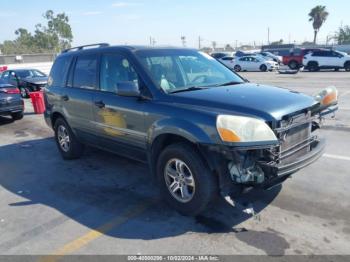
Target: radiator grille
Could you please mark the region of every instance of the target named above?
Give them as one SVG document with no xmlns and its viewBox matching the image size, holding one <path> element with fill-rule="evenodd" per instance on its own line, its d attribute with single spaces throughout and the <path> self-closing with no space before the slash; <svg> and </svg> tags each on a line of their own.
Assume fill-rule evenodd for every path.
<svg viewBox="0 0 350 262">
<path fill-rule="evenodd" d="M 299 157 L 304 155 L 310 151 L 311 127 L 311 122 L 307 122 L 292 128 L 288 130 L 281 133 L 280 136 L 281 143 L 280 150 L 280 162 L 283 164 L 287 164 L 292 162 Z"/>
</svg>

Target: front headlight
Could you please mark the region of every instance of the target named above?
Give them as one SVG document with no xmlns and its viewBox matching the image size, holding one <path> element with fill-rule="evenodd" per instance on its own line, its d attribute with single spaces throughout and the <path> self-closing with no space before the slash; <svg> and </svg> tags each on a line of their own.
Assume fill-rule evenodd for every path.
<svg viewBox="0 0 350 262">
<path fill-rule="evenodd" d="M 264 121 L 257 119 L 249 117 L 240 116 L 224 115 L 219 115 L 217 118 L 217 129 L 222 141 L 229 142 L 247 142 L 270 141 L 278 141 L 274 133 L 268 125 Z"/>
</svg>

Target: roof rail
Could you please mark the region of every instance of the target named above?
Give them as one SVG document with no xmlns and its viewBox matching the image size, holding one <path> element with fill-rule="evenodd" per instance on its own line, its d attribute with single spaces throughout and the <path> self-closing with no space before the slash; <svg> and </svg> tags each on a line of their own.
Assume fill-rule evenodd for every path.
<svg viewBox="0 0 350 262">
<path fill-rule="evenodd" d="M 75 51 L 73 50 L 77 51 L 82 50 L 87 47 L 93 47 L 91 46 L 102 47 L 106 47 L 110 45 L 107 43 L 95 43 L 97 44 L 92 44 L 79 46 L 66 49 L 62 51 L 62 53 L 66 53 L 70 51 Z"/>
</svg>

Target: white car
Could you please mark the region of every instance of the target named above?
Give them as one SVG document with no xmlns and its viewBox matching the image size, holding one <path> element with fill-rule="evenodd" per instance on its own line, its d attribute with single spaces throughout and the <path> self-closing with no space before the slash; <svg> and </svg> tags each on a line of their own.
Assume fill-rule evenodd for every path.
<svg viewBox="0 0 350 262">
<path fill-rule="evenodd" d="M 245 57 L 236 58 L 234 64 L 233 69 L 238 72 L 241 71 L 263 71 L 263 72 L 267 71 L 271 71 L 279 68 L 279 64 L 276 62 L 271 60 L 267 60 L 259 56 L 243 56 Z"/>
<path fill-rule="evenodd" d="M 234 65 L 235 58 L 231 56 L 226 56 L 224 57 L 218 59 L 218 60 L 229 68 L 231 69 L 235 69 L 234 68 L 235 63 Z"/>
<path fill-rule="evenodd" d="M 347 71 L 350 71 L 350 55 L 346 54 L 347 53 L 331 50 L 318 50 L 320 51 L 315 51 L 311 53 L 306 54 L 303 59 L 303 64 L 307 70 L 311 71 L 317 71 L 320 69 L 333 69 L 338 70 L 342 68 L 343 68 Z"/>
</svg>

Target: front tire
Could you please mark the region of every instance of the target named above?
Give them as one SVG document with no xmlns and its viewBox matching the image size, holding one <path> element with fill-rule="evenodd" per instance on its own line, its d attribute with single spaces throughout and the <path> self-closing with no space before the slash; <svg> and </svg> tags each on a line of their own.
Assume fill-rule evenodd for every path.
<svg viewBox="0 0 350 262">
<path fill-rule="evenodd" d="M 345 72 L 346 71 L 348 71 L 349 73 L 350 69 L 350 61 L 347 61 L 344 65 Z"/>
<path fill-rule="evenodd" d="M 260 71 L 265 72 L 267 71 L 267 66 L 264 64 L 260 66 Z"/>
<path fill-rule="evenodd" d="M 79 142 L 69 126 L 66 121 L 62 118 L 58 118 L 55 122 L 54 127 L 56 144 L 63 158 L 67 160 L 79 158 L 82 154 L 84 149 L 84 146 Z"/>
<path fill-rule="evenodd" d="M 19 120 L 21 120 L 23 117 L 24 116 L 23 111 L 20 112 L 12 113 L 11 116 L 14 121 Z"/>
<path fill-rule="evenodd" d="M 177 144 L 173 144 L 165 148 L 161 153 L 158 159 L 157 166 L 157 177 L 162 196 L 166 202 L 180 213 L 187 216 L 193 216 L 202 212 L 214 198 L 218 188 L 215 178 L 197 151 L 191 146 L 185 143 L 179 143 Z"/>
<path fill-rule="evenodd" d="M 239 72 L 241 71 L 241 66 L 237 65 L 234 66 L 234 71 Z"/>
</svg>

